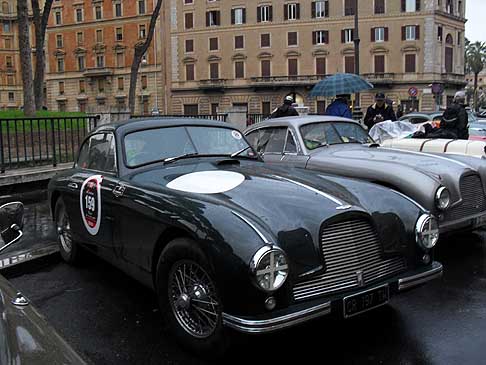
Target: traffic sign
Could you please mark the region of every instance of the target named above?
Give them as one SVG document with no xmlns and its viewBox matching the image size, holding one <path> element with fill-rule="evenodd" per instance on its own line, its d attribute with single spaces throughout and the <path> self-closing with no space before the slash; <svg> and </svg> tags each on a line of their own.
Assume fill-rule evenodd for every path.
<svg viewBox="0 0 486 365">
<path fill-rule="evenodd" d="M 444 90 L 444 88 L 443 84 L 435 83 L 433 83 L 432 86 L 432 92 L 435 94 L 442 94 Z"/>
<path fill-rule="evenodd" d="M 415 87 L 410 87 L 408 91 L 409 96 L 414 97 L 416 97 L 418 94 L 418 89 Z"/>
</svg>

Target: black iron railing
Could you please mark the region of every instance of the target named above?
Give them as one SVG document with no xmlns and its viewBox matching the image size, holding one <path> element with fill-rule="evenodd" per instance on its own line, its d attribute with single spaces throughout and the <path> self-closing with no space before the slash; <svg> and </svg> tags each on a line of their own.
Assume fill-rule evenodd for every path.
<svg viewBox="0 0 486 365">
<path fill-rule="evenodd" d="M 87 134 L 97 126 L 99 118 L 93 117 L 79 116 L 81 117 L 35 118 L 18 118 L 0 119 L 0 168 L 2 174 L 7 170 L 48 165 L 57 166 L 57 164 L 74 161 L 80 145 Z"/>
<path fill-rule="evenodd" d="M 227 114 L 209 114 L 187 115 L 165 114 L 154 115 L 150 114 L 146 115 L 131 115 L 131 118 L 137 119 L 144 118 L 189 118 L 206 119 L 219 121 L 224 122 L 228 121 L 227 120 Z"/>
<path fill-rule="evenodd" d="M 260 122 L 264 120 L 269 118 L 270 115 L 264 114 L 247 113 L 247 127 Z"/>
</svg>

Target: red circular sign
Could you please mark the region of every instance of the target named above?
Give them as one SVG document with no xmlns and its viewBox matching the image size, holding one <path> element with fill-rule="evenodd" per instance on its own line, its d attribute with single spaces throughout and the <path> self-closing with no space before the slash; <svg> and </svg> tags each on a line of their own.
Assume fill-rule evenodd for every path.
<svg viewBox="0 0 486 365">
<path fill-rule="evenodd" d="M 418 89 L 415 87 L 410 87 L 408 91 L 409 96 L 414 97 L 416 97 L 418 94 Z"/>
</svg>

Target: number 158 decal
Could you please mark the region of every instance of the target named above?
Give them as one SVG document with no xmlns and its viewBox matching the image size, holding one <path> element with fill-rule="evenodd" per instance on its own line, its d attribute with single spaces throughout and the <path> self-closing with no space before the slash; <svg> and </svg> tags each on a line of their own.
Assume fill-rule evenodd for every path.
<svg viewBox="0 0 486 365">
<path fill-rule="evenodd" d="M 85 227 L 91 235 L 95 235 L 99 232 L 101 217 L 101 185 L 103 177 L 100 175 L 93 175 L 84 181 L 81 187 L 80 196 L 80 206 L 82 219 Z"/>
</svg>

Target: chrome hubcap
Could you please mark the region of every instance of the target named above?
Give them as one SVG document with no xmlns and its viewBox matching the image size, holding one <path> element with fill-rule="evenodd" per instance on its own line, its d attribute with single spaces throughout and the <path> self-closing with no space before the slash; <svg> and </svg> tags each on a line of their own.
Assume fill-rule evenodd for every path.
<svg viewBox="0 0 486 365">
<path fill-rule="evenodd" d="M 187 332 L 194 337 L 203 338 L 209 337 L 214 331 L 218 324 L 220 316 L 220 305 L 216 293 L 215 287 L 211 279 L 201 266 L 194 262 L 190 261 L 180 261 L 174 265 L 169 275 L 168 287 L 170 304 L 174 314 L 178 322 L 184 329 Z"/>
<path fill-rule="evenodd" d="M 63 210 L 58 218 L 57 227 L 57 233 L 62 247 L 65 252 L 69 253 L 72 249 L 72 239 L 69 220 L 64 210 Z"/>
</svg>

